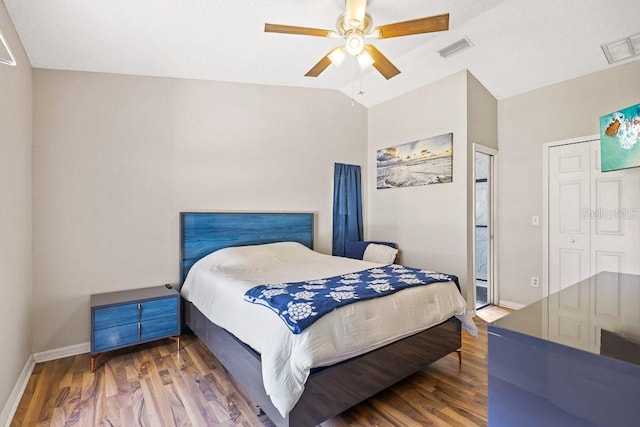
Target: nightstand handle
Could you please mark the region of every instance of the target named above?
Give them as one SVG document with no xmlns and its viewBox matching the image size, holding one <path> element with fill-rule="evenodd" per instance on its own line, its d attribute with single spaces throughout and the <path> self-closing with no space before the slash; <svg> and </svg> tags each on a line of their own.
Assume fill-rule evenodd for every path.
<svg viewBox="0 0 640 427">
<path fill-rule="evenodd" d="M 137 304 L 138 310 L 138 323 L 137 327 L 138 331 L 138 341 L 142 340 L 141 339 L 141 308 L 142 308 L 140 303 Z"/>
</svg>

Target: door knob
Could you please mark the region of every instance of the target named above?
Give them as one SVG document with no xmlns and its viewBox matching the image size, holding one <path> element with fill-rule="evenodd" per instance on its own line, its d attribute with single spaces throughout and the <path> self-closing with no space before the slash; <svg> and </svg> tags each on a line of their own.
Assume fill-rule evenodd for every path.
<svg viewBox="0 0 640 427">
<path fill-rule="evenodd" d="M 575 239 L 570 239 L 572 240 L 569 242 L 574 243 L 577 241 Z"/>
</svg>

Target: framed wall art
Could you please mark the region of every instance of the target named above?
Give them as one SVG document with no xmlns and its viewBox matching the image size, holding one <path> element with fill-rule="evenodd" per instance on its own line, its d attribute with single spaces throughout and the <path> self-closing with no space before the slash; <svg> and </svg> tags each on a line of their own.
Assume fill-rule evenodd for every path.
<svg viewBox="0 0 640 427">
<path fill-rule="evenodd" d="M 638 104 L 600 117 L 601 171 L 605 172 L 635 167 L 640 166 L 640 104 Z"/>
<path fill-rule="evenodd" d="M 379 149 L 376 154 L 377 176 L 377 189 L 416 186 L 452 182 L 453 160 L 453 134 L 449 133 L 387 148 Z"/>
</svg>

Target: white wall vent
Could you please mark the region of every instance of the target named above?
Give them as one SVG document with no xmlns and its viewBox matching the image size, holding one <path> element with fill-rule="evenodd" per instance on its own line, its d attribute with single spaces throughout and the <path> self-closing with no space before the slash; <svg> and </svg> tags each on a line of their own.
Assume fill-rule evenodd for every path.
<svg viewBox="0 0 640 427">
<path fill-rule="evenodd" d="M 601 46 L 609 64 L 611 64 L 629 59 L 634 57 L 640 55 L 640 33 L 639 33 L 620 40 L 606 44 Z"/>
<path fill-rule="evenodd" d="M 467 49 L 474 46 L 472 42 L 466 37 L 460 40 L 459 40 L 440 50 L 437 51 L 443 58 L 447 58 L 451 56 Z"/>
</svg>

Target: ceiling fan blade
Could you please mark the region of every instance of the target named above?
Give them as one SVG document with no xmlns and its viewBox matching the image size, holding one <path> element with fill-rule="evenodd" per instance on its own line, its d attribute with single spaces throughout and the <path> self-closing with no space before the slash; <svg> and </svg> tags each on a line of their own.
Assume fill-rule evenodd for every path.
<svg viewBox="0 0 640 427">
<path fill-rule="evenodd" d="M 303 27 L 277 24 L 265 23 L 265 32 L 278 33 L 288 34 L 303 35 L 323 37 L 329 37 L 333 36 L 335 32 L 333 31 L 322 29 Z"/>
<path fill-rule="evenodd" d="M 348 24 L 353 21 L 357 21 L 357 23 L 364 23 L 367 0 L 345 0 L 345 22 Z M 353 27 L 357 27 L 359 25 L 353 25 Z"/>
<path fill-rule="evenodd" d="M 328 55 L 325 55 L 322 59 L 309 70 L 305 75 L 305 76 L 310 77 L 317 77 L 332 63 Z"/>
<path fill-rule="evenodd" d="M 383 39 L 402 36 L 435 32 L 448 30 L 449 26 L 449 13 L 407 21 L 384 25 L 377 27 L 374 31 L 378 31 L 377 38 Z"/>
<path fill-rule="evenodd" d="M 364 48 L 374 60 L 373 66 L 388 80 L 400 73 L 401 71 L 387 58 L 374 46 L 370 44 L 366 44 Z"/>
</svg>

